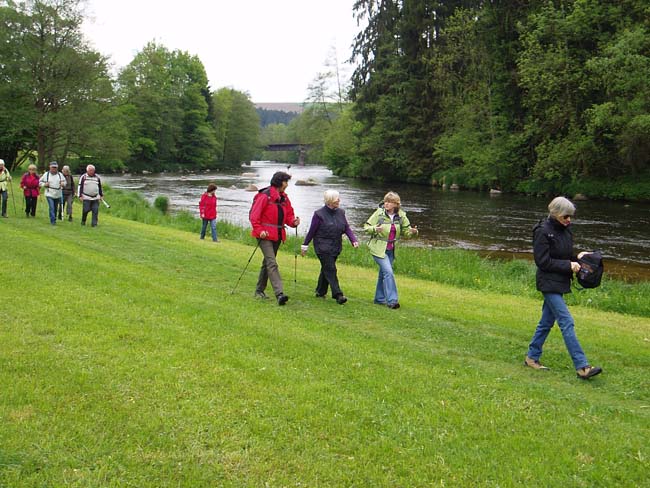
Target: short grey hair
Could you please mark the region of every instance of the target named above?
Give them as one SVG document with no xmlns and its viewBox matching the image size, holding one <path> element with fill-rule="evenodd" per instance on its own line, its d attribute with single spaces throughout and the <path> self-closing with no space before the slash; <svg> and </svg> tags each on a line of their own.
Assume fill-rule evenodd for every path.
<svg viewBox="0 0 650 488">
<path fill-rule="evenodd" d="M 68 165 L 64 165 L 62 168 L 62 172 L 70 172 L 70 167 Z"/>
<path fill-rule="evenodd" d="M 88 166 L 87 164 L 86 171 L 87 171 L 91 169 L 92 167 L 92 169 L 96 169 L 94 165 L 90 164 Z"/>
<path fill-rule="evenodd" d="M 326 190 L 324 193 L 324 203 L 327 204 L 331 204 L 335 202 L 335 201 L 339 199 L 339 192 L 335 190 Z"/>
<path fill-rule="evenodd" d="M 574 204 L 568 199 L 564 197 L 556 197 L 548 204 L 549 215 L 555 217 L 561 217 L 567 215 L 574 216 L 576 208 Z"/>
</svg>

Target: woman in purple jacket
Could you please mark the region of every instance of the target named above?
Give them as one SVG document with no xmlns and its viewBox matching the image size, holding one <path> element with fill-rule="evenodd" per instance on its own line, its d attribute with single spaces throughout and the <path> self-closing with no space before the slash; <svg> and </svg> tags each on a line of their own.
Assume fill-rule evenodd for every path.
<svg viewBox="0 0 650 488">
<path fill-rule="evenodd" d="M 314 212 L 308 233 L 301 247 L 301 253 L 304 257 L 308 249 L 309 245 L 313 238 L 315 251 L 321 263 L 321 270 L 316 289 L 316 297 L 325 297 L 330 286 L 331 288 L 332 298 L 336 299 L 338 304 L 344 304 L 347 300 L 340 287 L 337 275 L 336 260 L 342 249 L 342 235 L 346 234 L 355 249 L 359 245 L 358 240 L 351 229 L 346 218 L 344 210 L 339 207 L 340 203 L 339 192 L 334 190 L 327 190 L 324 194 L 325 205 L 321 208 Z"/>
</svg>

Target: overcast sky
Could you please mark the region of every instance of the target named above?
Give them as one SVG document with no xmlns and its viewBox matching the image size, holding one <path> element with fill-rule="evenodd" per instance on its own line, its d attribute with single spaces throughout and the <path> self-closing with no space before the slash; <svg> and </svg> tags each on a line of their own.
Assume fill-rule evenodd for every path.
<svg viewBox="0 0 650 488">
<path fill-rule="evenodd" d="M 215 89 L 226 86 L 248 92 L 254 102 L 303 102 L 306 96 L 307 86 L 324 67 L 324 62 L 334 45 L 341 63 L 349 58 L 352 41 L 358 30 L 352 11 L 352 0 L 86 0 L 87 21 L 84 26 L 84 31 L 96 50 L 110 57 L 116 68 L 126 66 L 147 42 L 154 40 L 172 50 L 179 49 L 198 56 L 205 66 L 211 87 Z"/>
</svg>

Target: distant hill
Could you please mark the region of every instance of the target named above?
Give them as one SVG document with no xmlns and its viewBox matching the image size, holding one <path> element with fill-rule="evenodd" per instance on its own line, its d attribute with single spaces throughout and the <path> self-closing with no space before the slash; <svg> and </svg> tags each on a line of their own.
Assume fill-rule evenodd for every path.
<svg viewBox="0 0 650 488">
<path fill-rule="evenodd" d="M 303 110 L 302 104 L 294 103 L 261 103 L 255 105 L 258 114 L 259 114 L 261 128 L 271 124 L 288 124 L 302 112 Z"/>
<path fill-rule="evenodd" d="M 293 113 L 299 114 L 303 112 L 303 103 L 254 103 L 255 107 L 259 109 L 284 112 Z"/>
</svg>

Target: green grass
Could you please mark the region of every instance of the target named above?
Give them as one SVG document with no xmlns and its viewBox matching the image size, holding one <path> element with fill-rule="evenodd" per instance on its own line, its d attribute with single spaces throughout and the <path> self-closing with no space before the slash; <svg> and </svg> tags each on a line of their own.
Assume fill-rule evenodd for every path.
<svg viewBox="0 0 650 488">
<path fill-rule="evenodd" d="M 253 248 L 240 243 L 199 241 L 197 234 L 100 215 L 98 229 L 63 223 L 53 228 L 43 219 L 14 218 L 0 222 L 4 253 L 2 313 L 0 324 L 0 486 L 13 487 L 315 486 L 386 487 L 447 486 L 648 486 L 650 467 L 650 319 L 573 306 L 578 334 L 590 360 L 604 367 L 606 373 L 586 383 L 576 379 L 557 329 L 550 335 L 543 360 L 553 370 L 542 374 L 520 365 L 540 312 L 540 299 L 457 287 L 403 276 L 398 277 L 402 309 L 395 311 L 371 305 L 376 270 L 342 265 L 339 274 L 350 301 L 344 306 L 312 297 L 319 264 L 312 258 L 298 259 L 297 287 L 293 282 L 294 255 L 286 247 L 280 251 L 279 261 L 291 299 L 286 308 L 251 298 L 260 258 L 257 254 L 236 293 L 229 294 Z"/>
<path fill-rule="evenodd" d="M 408 246 L 408 241 L 403 241 L 397 251 L 395 270 L 398 274 L 462 287 L 511 295 L 538 298 L 539 294 L 535 287 L 535 265 L 530 261 L 519 259 L 505 261 L 485 258 L 472 251 L 453 249 L 434 249 Z M 566 298 L 570 306 L 576 305 L 603 310 L 650 317 L 650 282 L 629 283 L 609 278 L 606 273 L 602 285 L 597 289 L 582 291 L 576 290 Z M 122 218 L 199 233 L 202 222 L 187 212 L 165 215 L 147 203 L 142 196 L 136 193 L 110 189 L 111 213 Z M 376 265 L 364 245 L 355 250 L 346 244 L 344 252 L 339 259 L 341 263 L 375 269 Z M 250 230 L 219 220 L 218 225 L 219 236 L 253 245 L 254 241 L 250 236 Z M 290 236 L 286 245 L 295 252 L 301 244 Z M 313 257 L 313 245 L 310 252 Z"/>
</svg>

